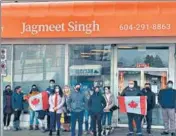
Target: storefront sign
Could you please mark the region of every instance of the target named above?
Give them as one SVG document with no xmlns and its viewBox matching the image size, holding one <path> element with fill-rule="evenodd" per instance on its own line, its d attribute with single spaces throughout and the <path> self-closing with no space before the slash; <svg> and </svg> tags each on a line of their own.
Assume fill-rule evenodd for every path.
<svg viewBox="0 0 176 136">
<path fill-rule="evenodd" d="M 136 1 L 122 2 L 115 2 L 75 2 L 61 3 L 57 2 L 43 3 L 6 4 L 2 4 L 2 25 L 1 30 L 2 38 L 51 38 L 88 37 L 120 37 L 161 36 L 176 36 L 176 11 L 175 13 L 176 6 L 176 2 L 172 1 L 164 2 L 154 1 L 156 2 L 140 2 Z"/>
<path fill-rule="evenodd" d="M 70 76 L 96 76 L 101 75 L 101 68 L 102 70 L 101 66 L 97 65 L 97 68 L 94 64 L 94 66 L 88 65 L 90 66 L 87 65 L 86 67 L 79 65 L 81 66 L 71 66 L 70 69 Z"/>
</svg>

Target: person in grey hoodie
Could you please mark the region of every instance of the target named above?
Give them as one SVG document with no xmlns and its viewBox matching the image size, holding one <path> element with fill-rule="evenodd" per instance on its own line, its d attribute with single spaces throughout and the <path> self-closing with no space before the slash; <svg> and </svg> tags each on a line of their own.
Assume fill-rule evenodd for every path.
<svg viewBox="0 0 176 136">
<path fill-rule="evenodd" d="M 135 121 L 137 129 L 137 136 L 142 136 L 141 120 L 141 115 L 132 113 L 127 113 L 128 118 L 128 122 L 129 132 L 127 135 L 128 136 L 133 136 L 134 134 L 133 124 L 133 120 Z M 139 89 L 135 88 L 134 83 L 135 85 L 134 81 L 129 81 L 128 85 L 129 83 L 128 88 L 127 86 L 123 92 L 122 92 L 121 96 L 141 96 L 142 94 L 142 93 Z"/>
<path fill-rule="evenodd" d="M 70 97 L 68 98 L 67 105 L 70 112 L 71 110 L 71 136 L 75 136 L 75 132 L 76 122 L 78 119 L 78 136 L 82 136 L 83 129 L 82 125 L 83 127 L 83 121 L 85 106 L 87 102 L 87 100 L 84 93 L 80 91 L 80 84 L 78 84 L 75 86 L 75 90 L 72 92 L 71 93 Z"/>
</svg>

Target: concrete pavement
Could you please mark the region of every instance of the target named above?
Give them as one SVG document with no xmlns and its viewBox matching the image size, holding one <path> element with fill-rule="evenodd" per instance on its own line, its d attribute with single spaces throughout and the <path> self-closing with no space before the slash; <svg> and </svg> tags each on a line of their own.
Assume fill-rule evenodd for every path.
<svg viewBox="0 0 176 136">
<path fill-rule="evenodd" d="M 23 130 L 18 132 L 10 131 L 4 131 L 4 136 L 48 136 L 48 133 L 42 133 L 39 131 L 30 131 L 26 129 Z M 128 132 L 127 128 L 116 128 L 112 134 L 109 136 L 126 136 L 127 132 Z M 160 134 L 161 130 L 155 129 L 157 130 L 153 130 L 153 136 L 161 136 Z M 70 136 L 70 133 L 68 132 L 61 132 L 61 136 Z M 145 134 L 145 129 L 144 131 L 144 136 L 147 136 L 146 132 Z M 52 135 L 55 136 L 55 133 Z M 86 136 L 85 134 L 84 136 Z M 169 134 L 168 136 L 170 136 Z"/>
</svg>

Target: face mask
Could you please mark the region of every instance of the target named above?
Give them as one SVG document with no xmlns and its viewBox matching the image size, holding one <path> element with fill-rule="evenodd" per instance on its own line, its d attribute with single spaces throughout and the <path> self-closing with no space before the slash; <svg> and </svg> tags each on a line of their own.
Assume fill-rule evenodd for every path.
<svg viewBox="0 0 176 136">
<path fill-rule="evenodd" d="M 135 86 L 133 84 L 129 84 L 129 88 L 133 88 Z"/>
<path fill-rule="evenodd" d="M 59 92 L 59 89 L 55 89 L 55 92 Z"/>
<path fill-rule="evenodd" d="M 168 86 L 168 88 L 172 88 L 173 86 L 173 85 L 169 83 Z"/>
<path fill-rule="evenodd" d="M 76 88 L 77 91 L 80 91 L 80 88 Z"/>
<path fill-rule="evenodd" d="M 109 90 L 106 89 L 105 92 L 107 95 L 109 92 Z"/>
<path fill-rule="evenodd" d="M 52 83 L 50 83 L 50 87 L 53 87 L 55 85 Z"/>
</svg>

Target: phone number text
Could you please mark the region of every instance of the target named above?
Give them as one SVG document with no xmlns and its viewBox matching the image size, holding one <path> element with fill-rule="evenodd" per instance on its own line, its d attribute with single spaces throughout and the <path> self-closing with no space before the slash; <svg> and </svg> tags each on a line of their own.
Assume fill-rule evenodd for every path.
<svg viewBox="0 0 176 136">
<path fill-rule="evenodd" d="M 163 32 L 163 30 L 168 31 L 166 30 L 171 30 L 171 24 L 123 24 L 119 25 L 119 30 L 122 31 L 146 31 L 147 30 L 158 31 L 162 30 Z"/>
</svg>

